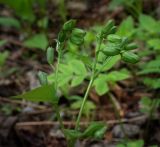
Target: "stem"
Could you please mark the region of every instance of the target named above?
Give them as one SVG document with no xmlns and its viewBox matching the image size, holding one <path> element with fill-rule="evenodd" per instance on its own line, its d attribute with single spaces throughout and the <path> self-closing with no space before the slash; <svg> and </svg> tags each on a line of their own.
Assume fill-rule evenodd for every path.
<svg viewBox="0 0 160 147">
<path fill-rule="evenodd" d="M 60 111 L 58 105 L 59 104 L 55 104 L 54 106 L 56 111 L 57 118 L 60 124 L 60 129 L 61 127 L 62 131 L 64 130 L 64 126 L 62 118 L 60 114 Z"/>
<path fill-rule="evenodd" d="M 101 67 L 100 68 L 95 74 L 95 78 L 100 74 L 98 73 L 102 72 L 103 68 L 107 65 L 105 64 L 109 64 L 108 63 L 111 59 L 113 57 L 108 56 Z"/>
<path fill-rule="evenodd" d="M 94 81 L 94 76 L 92 76 L 88 86 L 85 94 L 83 100 L 79 113 L 77 118 L 76 125 L 75 129 L 78 130 L 80 122 L 80 121 L 82 114 L 85 104 L 86 101 L 90 90 Z"/>
<path fill-rule="evenodd" d="M 119 113 L 119 109 L 118 109 L 114 99 L 113 95 L 109 93 L 109 97 L 114 109 L 116 116 L 120 123 L 120 127 L 123 133 L 124 133 L 124 138 L 125 136 L 124 140 L 127 141 L 128 137 L 126 133 L 122 123 L 120 114 Z M 126 144 L 127 143 L 124 143 L 125 147 L 127 147 Z"/>
<path fill-rule="evenodd" d="M 148 138 L 149 128 L 151 124 L 151 122 L 153 118 L 153 114 L 156 110 L 157 107 L 155 106 L 157 105 L 156 100 L 152 100 L 151 107 L 149 114 L 149 118 L 147 124 L 146 125 L 145 134 L 144 132 L 145 136 L 145 140 L 149 139 Z"/>
<path fill-rule="evenodd" d="M 61 51 L 58 51 L 58 56 L 56 68 L 55 79 L 55 89 L 57 93 L 58 90 L 58 77 L 59 67 L 61 56 Z M 59 111 L 58 103 L 54 104 L 54 105 L 56 112 L 57 118 L 60 124 L 60 129 L 61 127 L 62 131 L 64 130 L 64 126 L 62 118 L 60 114 L 60 109 Z M 52 66 L 51 66 L 52 68 L 54 67 Z"/>
<path fill-rule="evenodd" d="M 82 114 L 85 104 L 86 101 L 88 97 L 89 93 L 90 90 L 94 81 L 95 77 L 96 67 L 98 59 L 99 51 L 101 46 L 102 40 L 98 40 L 98 44 L 96 48 L 96 52 L 94 64 L 92 69 L 92 73 L 91 78 L 86 91 L 84 96 L 82 104 L 77 118 L 76 123 L 75 129 L 78 130 L 79 128 L 80 121 Z"/>
</svg>

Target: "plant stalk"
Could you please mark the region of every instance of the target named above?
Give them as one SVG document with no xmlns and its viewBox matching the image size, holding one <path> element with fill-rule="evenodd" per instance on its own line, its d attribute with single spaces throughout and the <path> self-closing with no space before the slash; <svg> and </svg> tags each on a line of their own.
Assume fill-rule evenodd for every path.
<svg viewBox="0 0 160 147">
<path fill-rule="evenodd" d="M 78 130 L 79 128 L 80 120 L 84 109 L 85 103 L 88 97 L 89 93 L 94 81 L 95 77 L 96 67 L 98 60 L 99 51 L 101 46 L 102 40 L 101 38 L 99 41 L 98 39 L 98 44 L 96 48 L 95 58 L 94 65 L 93 65 L 91 78 L 86 91 L 84 96 L 82 104 L 77 118 L 76 123 L 75 130 Z"/>
<path fill-rule="evenodd" d="M 58 51 L 58 56 L 56 68 L 55 79 L 55 89 L 57 93 L 58 90 L 58 77 L 59 67 L 61 56 L 61 51 Z M 55 105 L 54 103 L 54 105 L 56 112 L 57 118 L 60 124 L 60 129 L 61 127 L 62 131 L 64 130 L 64 126 L 62 118 L 60 114 L 60 112 L 59 107 L 57 102 Z"/>
</svg>

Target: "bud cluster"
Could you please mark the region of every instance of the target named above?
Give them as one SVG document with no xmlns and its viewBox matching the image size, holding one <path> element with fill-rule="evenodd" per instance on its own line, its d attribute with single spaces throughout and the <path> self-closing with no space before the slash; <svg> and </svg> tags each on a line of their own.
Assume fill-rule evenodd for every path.
<svg viewBox="0 0 160 147">
<path fill-rule="evenodd" d="M 108 43 L 106 47 L 102 49 L 101 48 L 101 52 L 107 56 L 110 56 L 121 55 L 122 60 L 129 63 L 133 63 L 133 64 L 138 62 L 139 61 L 139 57 L 134 53 L 133 53 L 129 50 L 133 50 L 137 48 L 137 45 L 134 43 L 130 43 L 128 38 L 124 37 L 121 37 L 115 34 L 113 34 L 114 32 L 112 31 L 115 27 L 112 21 L 109 21 L 102 31 L 101 32 L 101 36 L 103 39 L 107 39 Z"/>
</svg>

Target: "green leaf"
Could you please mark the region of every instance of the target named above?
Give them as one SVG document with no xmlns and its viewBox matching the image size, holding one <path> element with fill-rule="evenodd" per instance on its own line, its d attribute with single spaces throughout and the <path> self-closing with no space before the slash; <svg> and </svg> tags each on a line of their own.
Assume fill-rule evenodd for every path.
<svg viewBox="0 0 160 147">
<path fill-rule="evenodd" d="M 5 4 L 12 8 L 13 10 L 14 8 L 15 13 L 23 19 L 29 21 L 29 22 L 33 22 L 35 18 L 35 16 L 33 12 L 32 5 L 33 5 L 33 1 L 25 0 L 16 0 L 16 2 L 12 0 L 0 0 L 0 2 Z"/>
<path fill-rule="evenodd" d="M 129 72 L 125 70 L 120 70 L 122 71 L 113 71 L 107 74 L 106 79 L 108 82 L 115 82 L 119 81 L 124 80 L 130 77 Z"/>
<path fill-rule="evenodd" d="M 117 147 L 127 147 L 125 146 L 130 147 L 143 147 L 144 143 L 144 141 L 142 140 L 138 140 L 134 141 L 130 141 L 126 142 L 125 140 L 124 144 L 118 144 Z"/>
<path fill-rule="evenodd" d="M 139 18 L 140 26 L 141 28 L 151 33 L 156 33 L 160 32 L 159 24 L 158 21 L 157 23 L 155 19 L 148 15 L 141 14 Z"/>
<path fill-rule="evenodd" d="M 147 77 L 143 79 L 143 83 L 149 87 L 153 89 L 159 89 L 160 87 L 160 78 L 147 78 Z"/>
<path fill-rule="evenodd" d="M 39 81 L 41 85 L 47 85 L 48 83 L 47 77 L 47 73 L 40 71 L 39 70 L 38 75 Z"/>
<path fill-rule="evenodd" d="M 75 145 L 76 140 L 81 137 L 82 133 L 79 131 L 71 129 L 64 129 L 64 134 L 67 139 L 67 143 L 69 147 L 74 147 Z"/>
<path fill-rule="evenodd" d="M 83 81 L 85 77 L 83 76 L 74 76 L 73 80 L 72 78 L 71 86 L 74 87 L 80 85 Z"/>
<path fill-rule="evenodd" d="M 98 131 L 102 131 L 102 128 L 103 130 L 105 126 L 105 131 L 107 129 L 106 126 L 107 125 L 101 122 L 92 122 L 88 127 L 83 133 L 81 137 L 84 138 L 95 138 L 98 133 Z M 102 136 L 98 136 L 102 138 L 104 134 L 100 135 Z M 103 131 L 104 133 L 106 132 L 104 131 Z"/>
<path fill-rule="evenodd" d="M 95 87 L 95 89 L 98 94 L 98 95 L 102 95 L 108 92 L 109 90 L 109 88 L 106 79 L 107 81 L 107 75 L 101 74 L 95 79 L 95 80 L 93 84 Z"/>
<path fill-rule="evenodd" d="M 7 42 L 7 40 L 0 40 L 0 47 L 6 44 Z"/>
<path fill-rule="evenodd" d="M 130 16 L 122 22 L 118 28 L 118 30 L 116 34 L 122 37 L 130 37 L 135 33 L 134 24 L 133 18 Z"/>
<path fill-rule="evenodd" d="M 87 116 L 89 116 L 91 110 L 94 110 L 96 107 L 94 103 L 88 100 L 85 102 L 84 108 L 82 113 Z M 71 109 L 78 110 L 76 109 L 80 109 L 83 101 L 82 98 L 80 100 L 76 100 L 78 101 L 72 103 L 71 105 Z"/>
<path fill-rule="evenodd" d="M 48 17 L 45 17 L 41 19 L 38 21 L 38 26 L 44 29 L 47 29 L 49 20 Z"/>
<path fill-rule="evenodd" d="M 19 29 L 21 28 L 20 22 L 16 19 L 15 18 L 5 17 L 0 17 L 0 25 L 4 26 L 5 27 L 13 27 Z"/>
<path fill-rule="evenodd" d="M 151 39 L 147 41 L 147 42 L 149 46 L 150 47 L 151 47 L 156 50 L 160 50 L 160 39 L 158 38 L 154 38 L 156 39 Z"/>
<path fill-rule="evenodd" d="M 59 74 L 58 79 L 58 84 L 60 87 L 68 83 L 69 83 L 69 82 L 72 78 L 72 74 L 69 75 L 65 74 L 61 73 L 63 74 Z"/>
<path fill-rule="evenodd" d="M 7 57 L 8 59 L 9 53 L 10 52 L 6 51 L 1 53 L 0 54 L 0 67 L 4 65 L 6 61 Z"/>
<path fill-rule="evenodd" d="M 140 111 L 144 113 L 149 113 L 151 109 L 152 102 L 151 98 L 146 97 L 142 97 L 144 98 L 141 98 L 140 103 Z"/>
<path fill-rule="evenodd" d="M 76 60 L 71 60 L 69 63 L 69 64 L 72 68 L 74 73 L 78 75 L 86 75 L 87 73 L 85 66 L 83 62 L 75 59 Z"/>
<path fill-rule="evenodd" d="M 116 56 L 111 57 L 106 63 L 103 69 L 102 70 L 102 71 L 106 71 L 112 68 L 120 59 L 121 58 L 120 55 L 116 55 Z M 100 69 L 102 65 L 101 64 L 97 64 L 97 69 Z"/>
<path fill-rule="evenodd" d="M 142 65 L 141 68 L 142 70 L 138 73 L 141 75 L 149 74 L 154 73 L 158 73 L 156 74 L 160 73 L 160 59 L 156 58 L 158 59 L 153 60 Z"/>
<path fill-rule="evenodd" d="M 123 3 L 127 1 L 124 0 L 112 0 L 109 4 L 109 10 L 113 10 L 111 11 L 115 10 L 118 6 L 125 4 Z"/>
<path fill-rule="evenodd" d="M 97 131 L 95 132 L 94 137 L 94 138 L 98 139 L 102 139 L 107 129 L 107 126 L 105 126 L 103 127 Z"/>
<path fill-rule="evenodd" d="M 71 129 L 73 130 L 69 129 L 65 129 L 64 131 L 65 137 L 66 135 L 68 139 L 73 140 L 78 138 L 82 135 L 81 132 L 80 132 L 76 130 L 75 130 Z"/>
<path fill-rule="evenodd" d="M 38 48 L 44 50 L 45 50 L 48 45 L 48 40 L 46 35 L 42 33 L 43 34 L 37 34 L 28 39 L 24 41 L 24 45 L 29 48 Z"/>
<path fill-rule="evenodd" d="M 19 95 L 15 96 L 12 97 L 15 98 L 23 98 L 23 99 L 35 102 L 49 102 L 56 103 L 58 102 L 58 98 L 57 98 L 55 89 L 54 84 L 50 84 L 52 85 L 45 85 L 32 90 L 24 93 L 24 94 Z"/>
</svg>

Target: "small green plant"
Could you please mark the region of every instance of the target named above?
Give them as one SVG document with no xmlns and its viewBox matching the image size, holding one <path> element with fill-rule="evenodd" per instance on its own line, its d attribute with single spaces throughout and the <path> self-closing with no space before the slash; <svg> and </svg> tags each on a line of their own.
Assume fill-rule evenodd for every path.
<svg viewBox="0 0 160 147">
<path fill-rule="evenodd" d="M 59 14 L 61 17 L 64 23 L 67 19 L 67 11 L 65 5 L 65 0 L 59 0 L 58 3 L 58 10 Z"/>
<path fill-rule="evenodd" d="M 32 48 L 36 48 L 44 50 L 48 45 L 49 44 L 47 36 L 45 33 L 47 29 L 48 25 L 48 18 L 46 15 L 47 10 L 46 7 L 46 0 L 37 0 L 39 1 L 33 0 L 16 0 L 16 2 L 11 0 L 0 0 L 0 4 L 2 4 L 5 6 L 10 6 L 8 7 L 15 11 L 13 11 L 13 16 L 11 17 L 4 16 L 0 16 L 0 26 L 12 28 L 19 30 L 25 34 L 25 38 L 23 42 L 23 44 L 25 47 Z M 33 34 L 32 27 L 33 24 L 36 24 L 40 31 L 39 33 Z M 34 7 L 38 7 L 37 11 L 35 13 L 34 8 Z M 14 14 L 17 17 L 15 18 L 14 19 Z M 38 17 L 39 15 L 40 17 L 40 18 Z"/>
<path fill-rule="evenodd" d="M 144 141 L 142 140 L 136 140 L 132 141 L 128 141 L 124 143 L 122 141 L 122 143 L 117 145 L 116 147 L 144 147 Z M 151 145 L 153 146 L 148 146 L 151 147 L 159 147 L 156 145 Z"/>
<path fill-rule="evenodd" d="M 142 140 L 136 140 L 134 141 L 130 141 L 123 143 L 122 141 L 122 143 L 117 145 L 117 147 L 143 147 L 144 145 L 144 141 Z"/>
<path fill-rule="evenodd" d="M 112 10 L 114 9 L 118 6 L 123 6 L 125 10 L 127 10 L 133 17 L 138 18 L 141 13 L 142 13 L 143 5 L 143 0 L 112 0 L 110 3 L 109 7 L 111 11 Z"/>
<path fill-rule="evenodd" d="M 4 66 L 5 63 L 9 55 L 9 52 L 7 51 L 3 51 L 5 52 L 0 53 L 0 70 L 2 66 Z"/>
<path fill-rule="evenodd" d="M 56 48 L 49 47 L 46 52 L 47 58 L 48 63 L 54 71 L 54 79 L 51 84 L 47 77 L 47 73 L 43 72 L 39 72 L 38 75 L 42 86 L 18 96 L 14 96 L 14 98 L 22 98 L 33 101 L 37 102 L 42 101 L 47 101 L 53 104 L 54 108 L 55 109 L 60 126 L 67 140 L 68 146 L 70 147 L 74 146 L 76 140 L 86 138 L 95 138 L 99 139 L 102 138 L 107 128 L 105 123 L 101 122 L 92 122 L 83 132 L 80 128 L 80 124 L 81 118 L 85 108 L 86 104 L 88 104 L 87 99 L 90 91 L 93 86 L 97 83 L 96 81 L 97 77 L 101 77 L 107 64 L 110 60 L 116 56 L 119 56 L 124 62 L 131 63 L 136 63 L 139 61 L 139 57 L 131 51 L 137 48 L 136 44 L 130 42 L 129 37 L 122 37 L 115 35 L 116 29 L 113 21 L 111 20 L 107 23 L 97 35 L 97 42 L 95 52 L 95 56 L 88 58 L 92 60 L 87 60 L 86 58 L 82 58 L 81 57 L 82 61 L 78 60 L 72 60 L 68 64 L 64 66 L 63 60 L 67 51 L 66 49 L 68 44 L 68 42 L 73 44 L 79 47 L 84 43 L 84 38 L 87 33 L 83 30 L 75 27 L 76 21 L 74 20 L 68 20 L 63 26 L 60 32 L 59 31 L 56 47 Z M 61 86 L 67 80 L 71 81 L 72 85 L 76 85 L 82 82 L 87 74 L 89 82 L 85 92 L 84 97 L 81 101 L 81 105 L 80 108 L 79 113 L 76 120 L 76 124 L 74 129 L 67 129 L 64 127 L 62 118 L 60 114 L 60 109 L 58 104 L 60 99 L 59 92 Z M 56 51 L 58 55 L 57 60 L 56 66 L 54 66 L 54 58 L 55 60 L 54 53 Z M 121 77 L 122 75 L 121 79 L 125 78 L 124 74 L 119 75 L 116 73 L 112 73 Z M 114 76 L 110 75 L 110 79 L 116 80 Z M 60 79 L 65 75 L 65 80 L 64 78 Z"/>
<path fill-rule="evenodd" d="M 159 98 L 155 99 L 152 99 L 147 97 L 143 97 L 140 101 L 140 110 L 141 112 L 146 114 L 150 116 L 151 118 L 149 119 L 152 119 L 152 117 L 157 111 L 160 105 L 160 99 Z"/>
</svg>

